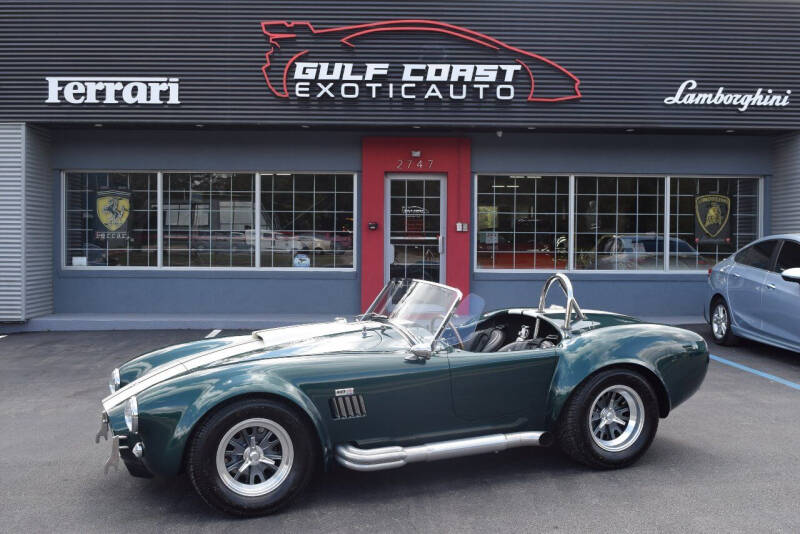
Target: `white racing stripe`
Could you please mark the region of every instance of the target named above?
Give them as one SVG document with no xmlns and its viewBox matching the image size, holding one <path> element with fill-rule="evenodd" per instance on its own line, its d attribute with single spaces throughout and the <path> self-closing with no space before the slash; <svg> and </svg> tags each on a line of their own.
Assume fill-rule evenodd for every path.
<svg viewBox="0 0 800 534">
<path fill-rule="evenodd" d="M 215 337 L 222 331 L 219 329 L 213 329 L 215 330 L 211 330 L 205 337 L 206 339 Z"/>
</svg>

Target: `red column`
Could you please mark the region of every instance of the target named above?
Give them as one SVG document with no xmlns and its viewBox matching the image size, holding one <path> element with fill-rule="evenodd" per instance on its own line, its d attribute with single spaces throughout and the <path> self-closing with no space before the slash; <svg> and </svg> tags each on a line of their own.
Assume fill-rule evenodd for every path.
<svg viewBox="0 0 800 534">
<path fill-rule="evenodd" d="M 446 283 L 462 290 L 466 296 L 469 291 L 470 269 L 470 232 L 456 232 L 457 223 L 469 223 L 471 208 L 471 171 L 470 140 L 465 138 L 431 137 L 364 137 L 362 152 L 361 218 L 360 222 L 361 240 L 361 305 L 363 311 L 371 303 L 383 285 L 384 261 L 384 234 L 389 230 L 384 227 L 386 173 L 447 174 L 446 271 Z M 368 230 L 370 222 L 378 223 L 378 230 Z M 412 157 L 412 151 L 420 151 L 420 157 Z"/>
</svg>

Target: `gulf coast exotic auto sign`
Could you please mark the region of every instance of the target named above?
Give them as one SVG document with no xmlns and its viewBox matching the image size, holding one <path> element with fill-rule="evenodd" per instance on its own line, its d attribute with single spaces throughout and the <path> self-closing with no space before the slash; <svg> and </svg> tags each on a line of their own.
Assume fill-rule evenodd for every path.
<svg viewBox="0 0 800 534">
<path fill-rule="evenodd" d="M 581 98 L 580 80 L 564 67 L 540 55 L 515 47 L 476 31 L 438 21 L 409 19 L 318 29 L 309 22 L 269 21 L 261 23 L 269 45 L 262 70 L 269 90 L 278 98 L 305 100 L 333 99 L 338 100 L 370 99 L 440 101 L 476 100 L 554 102 Z M 387 51 L 398 39 L 418 44 L 414 54 L 404 58 L 397 58 L 395 47 L 392 61 L 386 61 Z M 443 61 L 439 51 L 452 48 L 459 61 Z"/>
</svg>

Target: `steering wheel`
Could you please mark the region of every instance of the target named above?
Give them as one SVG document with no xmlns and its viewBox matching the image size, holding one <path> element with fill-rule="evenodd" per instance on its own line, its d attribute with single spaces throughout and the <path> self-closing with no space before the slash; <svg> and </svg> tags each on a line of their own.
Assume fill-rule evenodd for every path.
<svg viewBox="0 0 800 534">
<path fill-rule="evenodd" d="M 458 341 L 458 345 L 461 350 L 466 350 L 464 346 L 464 343 L 462 338 L 457 328 L 453 325 L 452 320 L 449 323 L 455 334 Z"/>
<path fill-rule="evenodd" d="M 429 331 L 434 332 L 437 328 L 435 321 L 439 319 L 446 319 L 446 314 L 438 314 L 430 320 L 429 327 Z M 458 340 L 458 347 L 465 351 L 463 341 L 458 331 L 450 319 L 449 324 L 453 330 Z"/>
</svg>

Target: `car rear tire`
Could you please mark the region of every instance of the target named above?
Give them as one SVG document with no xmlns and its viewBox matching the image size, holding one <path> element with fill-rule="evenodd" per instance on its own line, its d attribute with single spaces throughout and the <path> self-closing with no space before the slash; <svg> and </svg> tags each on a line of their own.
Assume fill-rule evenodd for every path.
<svg viewBox="0 0 800 534">
<path fill-rule="evenodd" d="M 201 424 L 190 444 L 187 457 L 187 471 L 194 487 L 203 500 L 211 506 L 225 513 L 241 516 L 254 516 L 271 514 L 283 508 L 301 493 L 311 480 L 316 464 L 315 434 L 295 412 L 283 404 L 265 399 L 249 399 L 225 406 L 213 414 Z"/>
<path fill-rule="evenodd" d="M 738 342 L 738 338 L 733 333 L 731 328 L 730 311 L 727 304 L 724 299 L 719 297 L 712 302 L 710 310 L 710 322 L 712 338 L 716 344 L 731 346 L 729 345 L 734 345 Z"/>
<path fill-rule="evenodd" d="M 657 431 L 659 415 L 657 396 L 649 382 L 640 374 L 627 369 L 612 369 L 596 374 L 577 387 L 563 409 L 556 432 L 557 440 L 563 452 L 576 461 L 597 469 L 612 469 L 625 467 L 636 461 L 649 447 Z"/>
</svg>

